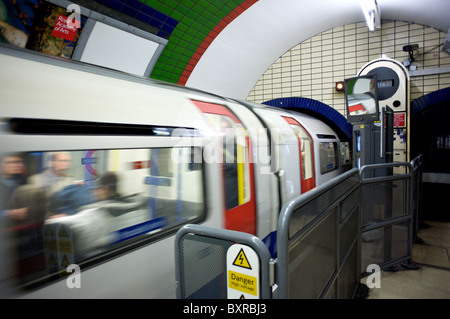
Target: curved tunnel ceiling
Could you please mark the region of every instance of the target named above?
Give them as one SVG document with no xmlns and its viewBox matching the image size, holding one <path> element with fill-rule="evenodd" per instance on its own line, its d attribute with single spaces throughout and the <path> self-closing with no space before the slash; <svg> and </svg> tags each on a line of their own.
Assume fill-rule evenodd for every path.
<svg viewBox="0 0 450 319">
<path fill-rule="evenodd" d="M 311 37 L 336 27 L 365 21 L 360 5 L 363 0 L 187 0 L 72 0 L 82 4 L 98 3 L 131 17 L 152 30 L 148 31 L 169 40 L 151 73 L 152 78 L 200 89 L 232 98 L 245 99 L 263 73 L 281 56 L 290 49 Z M 448 32 L 450 25 L 450 0 L 377 0 L 380 8 L 382 20 L 406 21 L 434 28 L 444 32 Z"/>
<path fill-rule="evenodd" d="M 193 69 L 185 72 L 186 78 L 181 84 L 233 98 L 245 99 L 262 74 L 283 54 L 292 47 L 317 34 L 335 27 L 357 22 L 365 21 L 360 5 L 360 0 L 318 0 L 314 1 L 300 0 L 259 0 L 235 18 L 210 42 Z M 450 0 L 413 1 L 409 0 L 378 0 L 382 20 L 400 20 L 429 26 L 446 32 L 450 26 Z"/>
</svg>

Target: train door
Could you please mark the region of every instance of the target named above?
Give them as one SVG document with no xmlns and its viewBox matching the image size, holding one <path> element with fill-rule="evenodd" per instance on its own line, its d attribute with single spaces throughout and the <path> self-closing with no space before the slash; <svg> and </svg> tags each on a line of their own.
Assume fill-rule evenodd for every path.
<svg viewBox="0 0 450 319">
<path fill-rule="evenodd" d="M 309 190 L 315 187 L 315 178 L 313 145 L 312 138 L 299 122 L 292 118 L 288 117 L 283 117 L 286 121 L 291 127 L 294 131 L 298 139 L 299 145 L 300 173 L 302 194 Z"/>
<path fill-rule="evenodd" d="M 225 228 L 249 233 L 256 234 L 256 215 L 255 192 L 254 174 L 251 141 L 243 125 L 240 121 L 229 109 L 222 105 L 193 100 L 192 101 L 205 115 L 210 125 L 223 134 L 222 145 L 221 149 L 222 155 L 220 159 L 223 170 L 223 176 L 225 195 Z"/>
</svg>

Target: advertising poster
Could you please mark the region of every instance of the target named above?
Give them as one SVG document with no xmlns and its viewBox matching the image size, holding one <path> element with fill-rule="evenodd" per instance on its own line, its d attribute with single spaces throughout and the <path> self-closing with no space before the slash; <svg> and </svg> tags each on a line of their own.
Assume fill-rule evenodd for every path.
<svg viewBox="0 0 450 319">
<path fill-rule="evenodd" d="M 0 42 L 14 45 L 19 47 L 26 48 L 56 56 L 71 58 L 74 49 L 81 33 L 84 24 L 87 18 L 80 15 L 80 21 L 76 21 L 76 27 L 71 27 L 74 25 L 66 22 L 70 15 L 71 17 L 72 12 L 67 12 L 67 8 L 61 7 L 42 0 L 0 0 Z"/>
</svg>

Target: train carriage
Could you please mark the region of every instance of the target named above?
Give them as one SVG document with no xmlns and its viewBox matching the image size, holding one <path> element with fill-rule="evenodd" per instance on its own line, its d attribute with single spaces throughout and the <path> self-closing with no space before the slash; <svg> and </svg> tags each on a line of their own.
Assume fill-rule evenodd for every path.
<svg viewBox="0 0 450 319">
<path fill-rule="evenodd" d="M 274 242 L 278 213 L 285 202 L 342 173 L 349 164 L 348 143 L 341 142 L 331 128 L 311 116 L 217 96 L 196 90 L 158 82 L 92 66 L 52 58 L 23 50 L 0 46 L 1 101 L 0 105 L 2 178 L 14 178 L 16 183 L 0 203 L 3 240 L 1 249 L 2 265 L 0 287 L 4 293 L 22 297 L 64 298 L 82 297 L 175 298 L 174 239 L 176 232 L 183 224 L 194 223 L 252 233 L 263 239 L 275 255 Z M 78 265 L 82 273 L 81 289 L 69 289 L 66 270 L 69 265 Z M 7 172 L 15 162 L 15 173 Z"/>
</svg>

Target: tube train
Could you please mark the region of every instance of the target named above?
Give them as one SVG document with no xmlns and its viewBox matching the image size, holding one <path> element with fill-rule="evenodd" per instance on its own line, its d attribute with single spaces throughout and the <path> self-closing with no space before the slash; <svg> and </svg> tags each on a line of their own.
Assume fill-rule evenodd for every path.
<svg viewBox="0 0 450 319">
<path fill-rule="evenodd" d="M 3 296 L 31 298 L 175 298 L 174 238 L 178 229 L 187 223 L 197 223 L 255 234 L 264 241 L 274 254 L 274 241 L 279 211 L 284 203 L 340 174 L 351 166 L 349 143 L 340 140 L 336 132 L 323 122 L 309 115 L 226 98 L 188 88 L 137 77 L 107 69 L 54 58 L 23 50 L 2 46 L 0 50 L 1 95 L 0 134 L 2 170 L 1 180 L 0 291 Z M 81 281 L 71 286 L 69 275 L 78 271 Z"/>
</svg>

